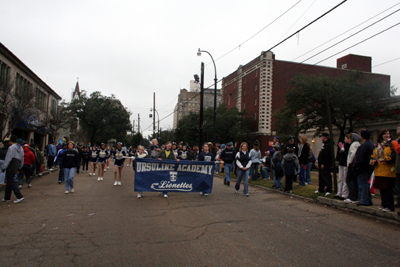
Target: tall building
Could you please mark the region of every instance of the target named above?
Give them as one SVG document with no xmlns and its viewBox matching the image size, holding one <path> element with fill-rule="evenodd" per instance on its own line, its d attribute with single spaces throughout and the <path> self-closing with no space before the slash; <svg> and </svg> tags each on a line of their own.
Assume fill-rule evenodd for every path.
<svg viewBox="0 0 400 267">
<path fill-rule="evenodd" d="M 381 81 L 387 90 L 389 97 L 390 85 L 390 76 L 386 75 L 371 73 L 371 57 L 355 55 L 348 55 L 338 59 L 336 68 L 322 66 L 303 64 L 295 62 L 276 60 L 274 55 L 271 51 L 267 51 L 243 66 L 239 66 L 237 70 L 222 79 L 222 95 L 224 103 L 229 107 L 237 107 L 240 111 L 246 110 L 250 117 L 252 117 L 256 123 L 256 127 L 254 133 L 263 150 L 269 149 L 269 142 L 276 133 L 274 129 L 274 118 L 272 115 L 280 110 L 284 106 L 286 92 L 289 88 L 291 80 L 297 75 L 301 73 L 310 76 L 322 74 L 332 78 L 347 75 L 350 70 L 360 70 L 373 78 Z"/>
<path fill-rule="evenodd" d="M 198 113 L 200 110 L 200 87 L 194 83 L 192 87 L 192 80 L 191 83 L 190 92 L 186 89 L 181 89 L 178 98 L 178 102 L 174 109 L 174 114 L 173 129 L 177 128 L 179 120 L 185 116 L 191 113 Z M 214 89 L 204 89 L 203 106 L 205 110 L 210 107 L 214 107 Z M 217 106 L 221 101 L 221 90 L 217 88 Z M 198 91 L 196 90 L 198 86 Z"/>
<path fill-rule="evenodd" d="M 51 132 L 51 125 L 42 126 L 41 123 L 51 113 L 56 111 L 61 97 L 41 79 L 36 74 L 5 46 L 0 42 L 0 74 L 2 81 L 6 80 L 11 82 L 14 87 L 12 93 L 13 95 L 19 92 L 33 92 L 34 97 L 33 101 L 35 109 L 31 114 L 27 114 L 21 119 L 13 130 L 12 133 L 25 140 L 36 143 L 39 147 L 43 147 L 47 144 L 49 136 Z M 8 130 L 7 126 L 3 131 L 2 135 L 3 137 Z M 0 111 L 0 113 L 5 111 Z"/>
</svg>

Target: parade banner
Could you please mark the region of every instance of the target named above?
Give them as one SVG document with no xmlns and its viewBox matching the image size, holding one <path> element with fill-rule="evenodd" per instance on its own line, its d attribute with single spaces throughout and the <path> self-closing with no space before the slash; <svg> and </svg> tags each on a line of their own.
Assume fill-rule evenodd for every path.
<svg viewBox="0 0 400 267">
<path fill-rule="evenodd" d="M 144 158 L 135 158 L 135 191 L 172 192 L 198 192 L 211 193 L 212 189 L 215 164 L 214 162 L 194 161 L 188 161 L 182 160 L 178 162 L 174 160 L 163 160 Z"/>
</svg>

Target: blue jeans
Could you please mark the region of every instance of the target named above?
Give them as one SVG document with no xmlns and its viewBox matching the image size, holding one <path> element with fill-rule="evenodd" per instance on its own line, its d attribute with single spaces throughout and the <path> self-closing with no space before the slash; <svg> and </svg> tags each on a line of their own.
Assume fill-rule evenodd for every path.
<svg viewBox="0 0 400 267">
<path fill-rule="evenodd" d="M 73 189 L 74 187 L 74 177 L 76 168 L 74 167 L 72 168 L 64 168 L 63 171 L 64 169 L 65 186 L 65 190 Z"/>
<path fill-rule="evenodd" d="M 270 178 L 269 175 L 270 174 L 267 167 L 261 167 L 261 175 L 263 179 L 268 179 Z"/>
<path fill-rule="evenodd" d="M 259 163 L 253 163 L 251 166 L 250 175 L 252 179 L 253 181 L 254 179 L 254 181 L 258 179 L 258 171 Z"/>
<path fill-rule="evenodd" d="M 305 177 L 305 183 L 311 184 L 311 170 L 312 162 L 308 162 L 310 163 L 306 164 Z"/>
<path fill-rule="evenodd" d="M 239 191 L 242 178 L 244 179 L 244 189 L 243 194 L 248 194 L 248 179 L 250 171 L 250 169 L 244 170 L 239 168 L 238 167 L 236 171 L 237 173 L 237 181 L 235 187 L 236 190 Z"/>
<path fill-rule="evenodd" d="M 224 163 L 224 167 L 225 175 L 224 183 L 228 182 L 229 180 L 230 182 L 230 173 L 233 172 L 233 163 Z"/>
<path fill-rule="evenodd" d="M 275 177 L 274 180 L 275 189 L 281 189 L 282 187 L 282 185 L 281 181 L 283 177 L 283 176 L 279 177 Z"/>
<path fill-rule="evenodd" d="M 369 173 L 363 173 L 357 174 L 358 185 L 359 187 L 360 200 L 360 204 L 365 205 L 372 205 L 372 199 L 369 181 L 370 176 Z"/>
</svg>

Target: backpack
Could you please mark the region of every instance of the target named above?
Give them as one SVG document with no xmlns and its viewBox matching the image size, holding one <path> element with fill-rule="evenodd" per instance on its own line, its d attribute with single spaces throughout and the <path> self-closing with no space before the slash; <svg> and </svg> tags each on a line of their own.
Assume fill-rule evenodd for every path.
<svg viewBox="0 0 400 267">
<path fill-rule="evenodd" d="M 295 170 L 295 162 L 294 160 L 286 161 L 285 159 L 285 167 L 284 165 L 285 171 L 285 175 L 287 176 L 291 176 L 295 175 L 296 171 Z"/>
</svg>

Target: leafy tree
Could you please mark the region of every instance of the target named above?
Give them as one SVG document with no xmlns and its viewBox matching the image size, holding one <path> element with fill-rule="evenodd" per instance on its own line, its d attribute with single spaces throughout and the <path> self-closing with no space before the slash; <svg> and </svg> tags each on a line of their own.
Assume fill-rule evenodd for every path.
<svg viewBox="0 0 400 267">
<path fill-rule="evenodd" d="M 346 129 L 348 133 L 353 132 L 354 127 L 360 127 L 375 119 L 374 112 L 379 112 L 385 108 L 385 103 L 379 100 L 394 94 L 395 90 L 389 88 L 385 88 L 380 81 L 372 79 L 365 74 L 358 72 L 350 72 L 349 75 L 338 78 L 331 78 L 324 76 L 308 76 L 301 74 L 294 78 L 290 84 L 290 88 L 285 95 L 286 101 L 284 106 L 279 112 L 274 114 L 277 122 L 275 126 L 280 133 L 287 134 L 289 133 L 297 136 L 299 132 L 305 132 L 309 129 L 316 129 L 316 134 L 322 133 L 328 126 L 328 106 L 330 111 L 332 125 L 336 127 L 340 132 L 339 140 L 343 140 Z M 301 120 L 296 119 L 299 113 L 301 113 Z"/>
<path fill-rule="evenodd" d="M 131 130 L 132 126 L 129 119 L 130 113 L 113 94 L 111 97 L 101 95 L 101 92 L 94 92 L 88 97 L 84 90 L 81 94 L 79 99 L 73 99 L 69 107 L 72 116 L 79 118 L 79 122 L 82 127 L 82 129 L 86 134 L 92 144 L 104 142 L 112 138 L 119 140 L 124 140 L 128 130 Z"/>
</svg>

